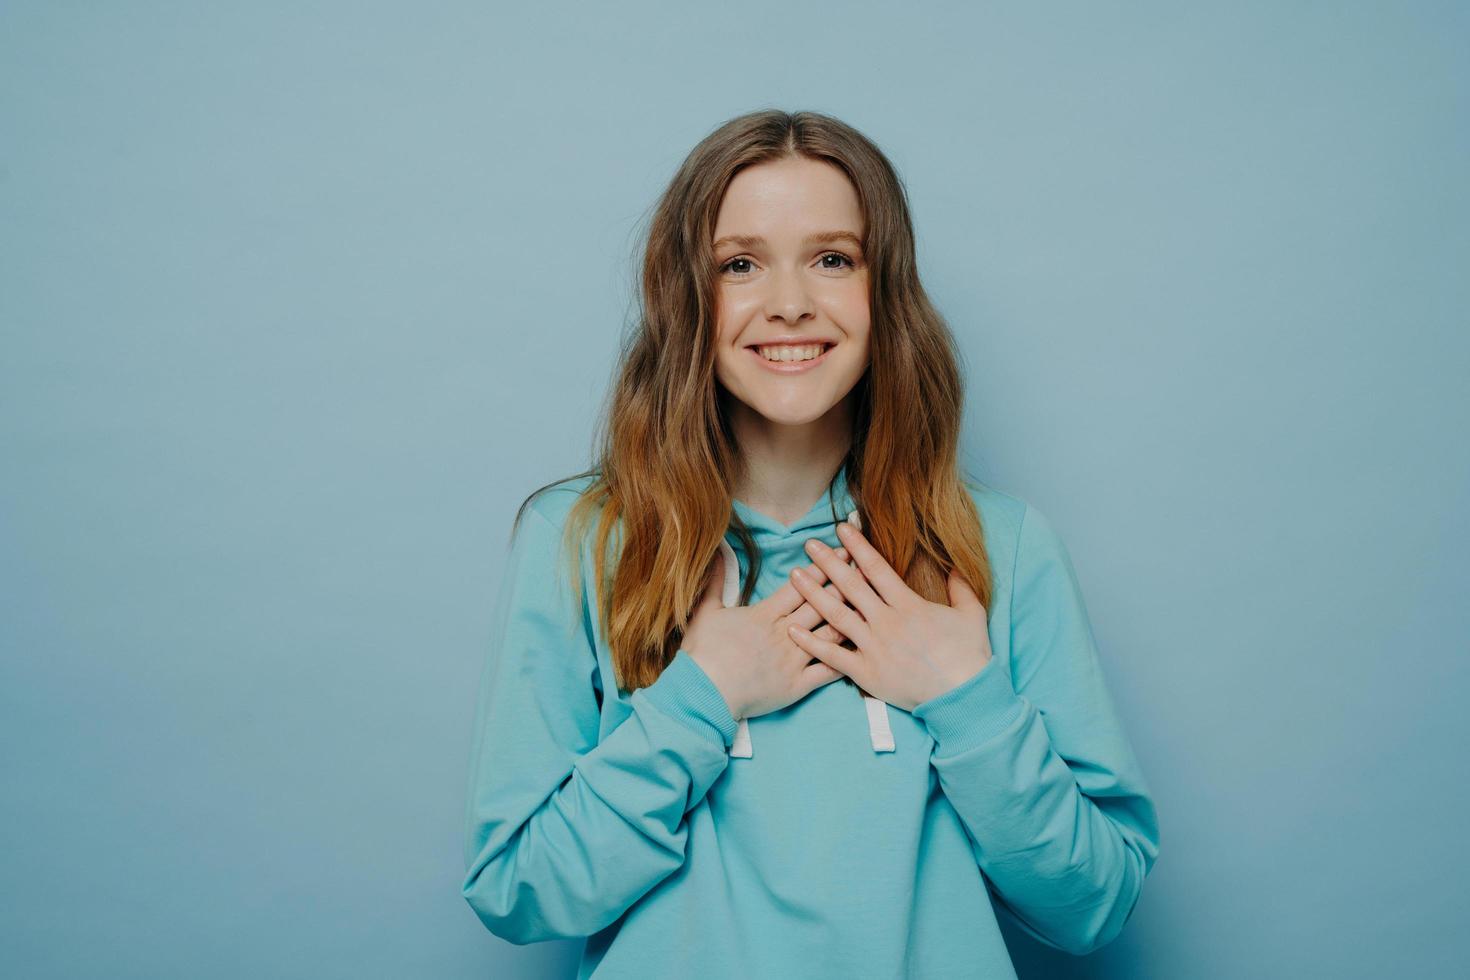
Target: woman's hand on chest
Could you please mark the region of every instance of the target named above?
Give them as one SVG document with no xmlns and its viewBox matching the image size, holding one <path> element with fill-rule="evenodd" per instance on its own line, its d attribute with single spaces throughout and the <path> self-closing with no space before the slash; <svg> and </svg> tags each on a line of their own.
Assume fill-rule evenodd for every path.
<svg viewBox="0 0 1470 980">
<path fill-rule="evenodd" d="M 872 695 L 907 712 L 976 676 L 992 660 L 987 612 L 973 589 L 951 569 L 948 579 L 949 605 L 932 602 L 914 592 L 855 526 L 843 521 L 838 527 L 839 536 L 856 563 L 855 567 L 818 539 L 807 541 L 807 552 L 832 584 L 825 587 L 800 566 L 791 572 L 791 583 L 826 622 L 852 641 L 856 649 L 852 651 L 797 626 L 790 627 L 791 636 L 803 650 L 847 676 Z"/>
</svg>

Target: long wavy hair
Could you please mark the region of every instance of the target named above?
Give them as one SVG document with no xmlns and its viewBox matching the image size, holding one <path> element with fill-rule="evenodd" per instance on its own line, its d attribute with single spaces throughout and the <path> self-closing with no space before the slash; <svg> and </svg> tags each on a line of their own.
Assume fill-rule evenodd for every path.
<svg viewBox="0 0 1470 980">
<path fill-rule="evenodd" d="M 875 144 L 852 127 L 826 114 L 768 109 L 730 118 L 692 149 L 655 206 L 643 249 L 637 317 L 624 339 L 614 382 L 600 419 L 592 468 L 534 490 L 517 509 L 511 535 L 532 498 L 567 479 L 594 478 L 573 504 L 564 527 L 565 564 L 577 586 L 577 606 L 586 610 L 580 549 L 592 520 L 597 520 L 593 549 L 597 629 L 605 636 L 620 689 L 629 691 L 652 684 L 674 656 L 726 531 L 734 530 L 751 558 L 740 601 L 749 602 L 760 566 L 758 549 L 731 502 L 745 463 L 724 410 L 715 372 L 717 270 L 712 238 L 721 201 L 733 177 L 748 166 L 795 156 L 831 163 L 846 173 L 856 190 L 865 219 L 871 313 L 870 366 L 854 388 L 852 445 L 843 463 L 865 535 L 915 592 L 932 601 L 948 604 L 946 574 L 954 567 L 989 609 L 993 587 L 981 522 L 957 463 L 964 385 L 953 337 L 921 286 L 906 190 L 892 165 Z"/>
</svg>

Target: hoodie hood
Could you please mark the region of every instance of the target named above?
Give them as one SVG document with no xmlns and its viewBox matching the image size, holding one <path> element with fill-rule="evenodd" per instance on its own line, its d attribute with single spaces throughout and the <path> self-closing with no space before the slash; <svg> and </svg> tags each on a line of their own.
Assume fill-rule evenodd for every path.
<svg viewBox="0 0 1470 980">
<path fill-rule="evenodd" d="M 841 544 L 835 533 L 838 522 L 844 519 L 861 530 L 861 520 L 848 490 L 845 464 L 838 472 L 829 489 L 805 515 L 792 524 L 786 525 L 749 507 L 739 500 L 733 501 L 733 509 L 751 532 L 763 561 L 755 593 L 768 595 L 784 585 L 792 567 L 811 563 L 804 549 L 806 540 L 816 536 L 835 548 Z M 750 565 L 742 544 L 732 528 L 719 543 L 724 562 L 723 606 L 738 605 L 743 568 Z M 893 752 L 895 748 L 886 701 L 864 694 L 860 704 L 866 715 L 873 752 Z M 728 754 L 736 758 L 751 758 L 753 750 L 747 719 L 741 719 Z"/>
</svg>

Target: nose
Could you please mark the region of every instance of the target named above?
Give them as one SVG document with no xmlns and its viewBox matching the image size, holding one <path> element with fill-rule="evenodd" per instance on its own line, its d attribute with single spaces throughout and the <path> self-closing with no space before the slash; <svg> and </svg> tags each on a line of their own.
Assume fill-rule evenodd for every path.
<svg viewBox="0 0 1470 980">
<path fill-rule="evenodd" d="M 782 319 L 791 324 L 814 317 L 813 302 L 801 272 L 781 270 L 768 277 L 769 291 L 765 299 L 766 315 L 768 319 Z"/>
</svg>

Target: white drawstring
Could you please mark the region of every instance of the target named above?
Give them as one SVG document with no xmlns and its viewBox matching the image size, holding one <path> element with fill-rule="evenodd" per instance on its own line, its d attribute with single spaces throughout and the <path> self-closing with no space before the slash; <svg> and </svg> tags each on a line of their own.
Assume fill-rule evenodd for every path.
<svg viewBox="0 0 1470 980">
<path fill-rule="evenodd" d="M 874 752 L 895 752 L 895 743 L 890 724 L 887 703 L 870 695 L 864 695 L 864 704 L 870 735 L 870 739 Z M 720 544 L 720 551 L 725 564 L 724 584 L 722 594 L 722 602 L 725 607 L 736 606 L 739 596 L 739 565 L 732 546 L 722 537 Z M 731 758 L 751 758 L 753 751 L 747 719 L 741 718 L 738 724 L 737 731 L 728 752 Z M 860 529 L 862 524 L 855 508 L 847 517 L 848 521 Z M 855 561 L 849 561 L 849 565 L 855 565 Z"/>
<path fill-rule="evenodd" d="M 871 743 L 875 752 L 893 752 L 896 747 L 890 724 L 888 705 L 885 701 L 870 695 L 864 695 L 865 704 L 869 725 Z M 855 508 L 848 514 L 847 521 L 861 531 L 861 520 L 858 512 Z M 855 566 L 856 560 L 850 560 L 849 564 Z"/>
<path fill-rule="evenodd" d="M 739 570 L 738 561 L 731 545 L 722 536 L 719 547 L 724 561 L 724 582 L 722 596 L 723 607 L 731 607 L 737 604 L 739 596 Z M 753 752 L 747 719 L 741 718 L 738 724 L 737 731 L 728 752 L 731 757 L 750 758 Z"/>
</svg>

